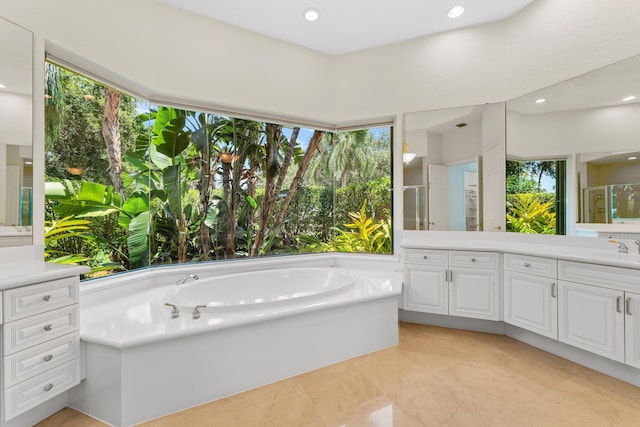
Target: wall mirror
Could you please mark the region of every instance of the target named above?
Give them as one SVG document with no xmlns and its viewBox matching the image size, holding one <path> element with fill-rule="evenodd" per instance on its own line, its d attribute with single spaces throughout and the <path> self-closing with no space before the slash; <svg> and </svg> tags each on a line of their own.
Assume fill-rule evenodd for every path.
<svg viewBox="0 0 640 427">
<path fill-rule="evenodd" d="M 509 101 L 506 105 L 507 159 L 521 161 L 566 160 L 566 194 L 564 198 L 567 234 L 610 236 L 615 227 L 621 232 L 640 232 L 640 55 Z"/>
<path fill-rule="evenodd" d="M 31 32 L 10 22 L 0 18 L 0 127 L 2 134 L 0 141 L 0 246 L 32 245 L 31 231 L 32 217 L 32 126 L 33 36 Z"/>
<path fill-rule="evenodd" d="M 505 151 L 504 128 L 504 103 L 497 103 L 446 109 L 408 113 L 404 115 L 403 182 L 404 230 L 499 231 L 504 229 L 504 165 Z"/>
</svg>

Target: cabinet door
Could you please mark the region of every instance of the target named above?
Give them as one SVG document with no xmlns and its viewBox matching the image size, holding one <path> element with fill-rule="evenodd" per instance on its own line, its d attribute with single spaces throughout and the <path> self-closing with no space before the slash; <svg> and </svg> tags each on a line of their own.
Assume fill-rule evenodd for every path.
<svg viewBox="0 0 640 427">
<path fill-rule="evenodd" d="M 558 339 L 557 322 L 558 317 L 557 304 L 557 285 L 555 280 L 548 278 L 509 271 L 504 271 L 504 321 L 508 323 L 554 339 Z"/>
<path fill-rule="evenodd" d="M 441 267 L 432 267 L 426 266 L 412 265 L 405 269 L 404 310 L 443 314 L 448 314 L 448 300 L 446 276 L 447 270 Z"/>
<path fill-rule="evenodd" d="M 485 269 L 456 268 L 450 270 L 449 295 L 449 314 L 457 316 L 491 320 L 500 320 L 501 311 L 500 300 L 499 271 L 494 269 Z"/>
<path fill-rule="evenodd" d="M 640 294 L 626 292 L 625 295 L 625 311 L 626 315 L 625 324 L 625 336 L 626 364 L 640 369 Z"/>
<path fill-rule="evenodd" d="M 558 304 L 559 340 L 566 343 L 600 355 L 624 363 L 625 354 L 624 335 L 623 292 L 605 288 L 569 282 L 559 281 L 559 287 Z"/>
</svg>

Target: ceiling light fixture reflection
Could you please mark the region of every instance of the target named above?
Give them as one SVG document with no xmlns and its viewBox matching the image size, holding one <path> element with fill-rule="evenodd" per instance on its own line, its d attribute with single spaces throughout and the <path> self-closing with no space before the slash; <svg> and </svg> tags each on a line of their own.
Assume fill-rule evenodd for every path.
<svg viewBox="0 0 640 427">
<path fill-rule="evenodd" d="M 403 163 L 408 164 L 415 158 L 417 154 L 412 152 L 408 152 L 408 146 L 406 142 L 404 142 L 403 145 Z"/>
<path fill-rule="evenodd" d="M 628 157 L 628 160 L 636 160 L 639 158 L 636 156 L 632 156 Z"/>
<path fill-rule="evenodd" d="M 313 22 L 319 19 L 320 14 L 318 10 L 318 9 L 312 7 L 310 8 L 305 9 L 304 13 L 304 17 L 307 21 L 312 22 Z"/>
<path fill-rule="evenodd" d="M 636 99 L 636 96 L 635 95 L 632 95 L 628 96 L 622 99 L 623 102 L 628 102 Z"/>
<path fill-rule="evenodd" d="M 461 5 L 457 5 L 448 10 L 447 15 L 450 18 L 456 18 L 462 15 L 465 11 L 465 6 Z"/>
<path fill-rule="evenodd" d="M 541 104 L 547 101 L 546 100 L 545 98 L 540 98 L 536 100 L 535 103 L 537 104 Z"/>
</svg>

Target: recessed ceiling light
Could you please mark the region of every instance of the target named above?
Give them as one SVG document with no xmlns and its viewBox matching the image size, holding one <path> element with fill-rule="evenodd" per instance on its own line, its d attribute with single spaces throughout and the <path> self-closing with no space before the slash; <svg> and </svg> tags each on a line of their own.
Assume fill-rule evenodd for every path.
<svg viewBox="0 0 640 427">
<path fill-rule="evenodd" d="M 628 157 L 628 160 L 636 160 L 639 158 L 636 156 L 632 156 Z"/>
<path fill-rule="evenodd" d="M 305 9 L 304 13 L 304 17 L 307 21 L 312 22 L 318 20 L 320 15 L 319 11 L 315 8 L 312 7 L 310 8 Z"/>
<path fill-rule="evenodd" d="M 32 161 L 29 161 L 25 160 L 24 163 L 26 165 L 31 165 L 33 164 Z"/>
<path fill-rule="evenodd" d="M 622 99 L 623 102 L 626 102 L 631 101 L 636 99 L 636 96 L 635 95 L 631 95 L 629 96 L 628 96 Z"/>
<path fill-rule="evenodd" d="M 535 103 L 537 104 L 541 104 L 547 101 L 546 100 L 545 98 L 540 98 L 536 100 Z"/>
<path fill-rule="evenodd" d="M 462 5 L 458 5 L 453 7 L 448 10 L 447 15 L 450 18 L 456 18 L 462 15 L 465 11 L 465 7 Z"/>
</svg>

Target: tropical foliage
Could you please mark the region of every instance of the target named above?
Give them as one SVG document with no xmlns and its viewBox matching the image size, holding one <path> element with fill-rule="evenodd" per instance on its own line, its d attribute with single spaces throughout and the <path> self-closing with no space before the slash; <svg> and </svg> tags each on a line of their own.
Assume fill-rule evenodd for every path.
<svg viewBox="0 0 640 427">
<path fill-rule="evenodd" d="M 506 191 L 507 223 L 507 231 L 532 234 L 556 234 L 556 198 L 555 193 L 547 191 L 542 185 L 543 176 L 556 180 L 556 161 L 537 161 L 525 162 L 507 161 Z"/>
<path fill-rule="evenodd" d="M 46 216 L 51 226 L 74 225 L 63 239 L 46 241 L 50 256 L 76 256 L 72 260 L 89 264 L 97 271 L 141 268 L 149 265 L 259 256 L 307 251 L 301 241 L 336 242 L 331 250 L 391 253 L 390 128 L 333 133 L 160 106 L 154 107 L 47 63 L 47 151 Z M 335 224 L 345 224 L 346 229 L 335 228 Z"/>
</svg>

